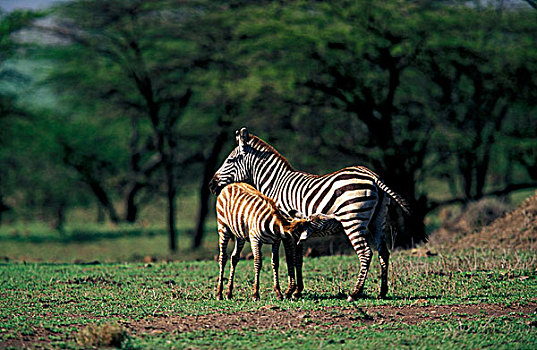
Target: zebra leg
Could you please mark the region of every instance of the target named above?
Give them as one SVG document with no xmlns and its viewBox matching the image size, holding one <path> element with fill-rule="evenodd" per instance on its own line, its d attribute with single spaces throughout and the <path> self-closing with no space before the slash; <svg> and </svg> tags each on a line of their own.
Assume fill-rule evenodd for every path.
<svg viewBox="0 0 537 350">
<path fill-rule="evenodd" d="M 276 296 L 279 300 L 283 299 L 279 282 L 279 247 L 280 243 L 279 241 L 274 243 L 272 246 L 272 250 L 271 263 L 273 271 L 273 275 L 274 283 L 273 287 L 276 294 Z"/>
<path fill-rule="evenodd" d="M 303 244 L 301 243 L 295 246 L 295 257 L 296 279 L 296 289 L 293 294 L 293 298 L 299 299 L 302 295 L 302 292 L 304 289 L 302 270 L 303 260 Z"/>
<path fill-rule="evenodd" d="M 368 272 L 372 256 L 372 252 L 369 246 L 365 237 L 366 230 L 364 226 L 363 228 L 355 229 L 351 234 L 347 234 L 356 253 L 360 261 L 360 269 L 357 281 L 353 292 L 348 297 L 347 301 L 352 301 L 358 298 L 362 292 Z M 348 230 L 353 230 L 352 226 Z M 346 228 L 346 232 L 348 231 Z"/>
<path fill-rule="evenodd" d="M 293 239 L 285 238 L 283 241 L 286 258 L 286 262 L 288 271 L 288 287 L 285 293 L 285 298 L 291 298 L 292 294 L 296 290 L 295 267 L 295 252 L 294 241 Z"/>
<path fill-rule="evenodd" d="M 383 235 L 377 244 L 378 246 L 379 261 L 381 269 L 381 283 L 380 298 L 386 298 L 388 290 L 388 278 L 389 256 L 390 254 L 387 248 L 386 243 Z"/>
<path fill-rule="evenodd" d="M 219 276 L 217 284 L 216 300 L 222 300 L 223 280 L 224 271 L 225 265 L 227 261 L 227 246 L 230 238 L 229 234 L 223 225 L 219 229 L 219 260 L 218 258 L 219 266 Z"/>
<path fill-rule="evenodd" d="M 257 302 L 260 298 L 259 293 L 259 281 L 260 273 L 262 266 L 262 260 L 261 249 L 262 243 L 255 241 L 251 240 L 251 245 L 252 251 L 254 258 L 254 266 L 255 274 L 253 290 L 253 300 Z"/>
<path fill-rule="evenodd" d="M 235 243 L 235 247 L 233 252 L 231 256 L 231 262 L 230 277 L 228 282 L 227 291 L 227 299 L 232 299 L 233 287 L 234 277 L 235 273 L 235 269 L 240 259 L 240 254 L 244 246 L 246 240 L 242 240 L 237 238 Z"/>
<path fill-rule="evenodd" d="M 388 250 L 384 233 L 386 224 L 387 207 L 389 199 L 384 195 L 379 203 L 379 206 L 376 211 L 370 225 L 370 229 L 374 236 L 377 248 L 381 270 L 381 281 L 380 298 L 385 298 L 388 291 L 388 276 L 389 258 L 390 254 Z"/>
</svg>

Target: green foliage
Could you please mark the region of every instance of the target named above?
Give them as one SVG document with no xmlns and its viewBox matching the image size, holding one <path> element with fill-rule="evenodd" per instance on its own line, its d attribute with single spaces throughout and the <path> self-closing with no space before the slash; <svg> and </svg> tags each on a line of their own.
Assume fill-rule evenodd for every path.
<svg viewBox="0 0 537 350">
<path fill-rule="evenodd" d="M 8 90 L 0 83 L 0 167 L 0 209 L 12 208 L 4 218 L 12 220 L 36 216 L 61 226 L 70 209 L 99 205 L 113 222 L 138 220 L 147 204 L 167 197 L 173 212 L 174 199 L 202 186 L 216 161 L 233 146 L 232 130 L 245 126 L 278 148 L 298 169 L 314 173 L 330 172 L 347 165 L 368 165 L 393 188 L 414 202 L 414 217 L 404 219 L 405 231 L 424 237 L 424 216 L 442 204 L 465 203 L 511 186 L 532 187 L 537 179 L 535 106 L 537 86 L 536 11 L 521 8 L 507 9 L 450 2 L 372 1 L 332 1 L 260 2 L 79 0 L 60 4 L 54 9 L 55 27 L 44 29 L 61 39 L 45 45 L 24 44 L 24 51 L 8 34 L 29 23 L 35 14 L 17 13 L 1 16 L 0 65 L 9 57 L 12 67 L 37 67 L 28 71 L 33 84 Z"/>
</svg>

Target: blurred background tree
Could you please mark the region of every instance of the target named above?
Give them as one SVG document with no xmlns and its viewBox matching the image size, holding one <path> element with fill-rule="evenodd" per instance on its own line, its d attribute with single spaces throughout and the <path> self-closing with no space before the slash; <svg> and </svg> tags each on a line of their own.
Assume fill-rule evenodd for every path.
<svg viewBox="0 0 537 350">
<path fill-rule="evenodd" d="M 51 11 L 52 24 L 32 26 L 36 30 L 54 35 L 58 40 L 16 51 L 10 33 L 30 22 L 31 16 L 8 29 L 3 24 L 1 57 L 42 62 L 49 67 L 39 86 L 53 89 L 54 107 L 29 109 L 18 100 L 24 89 L 1 90 L 2 103 L 0 209 L 12 208 L 14 221 L 46 207 L 57 228 L 62 228 L 67 209 L 94 202 L 111 222 L 139 222 L 141 209 L 165 199 L 170 250 L 177 250 L 176 196 L 196 192 L 198 216 L 191 218 L 195 247 L 201 246 L 212 201 L 206 184 L 224 157 L 233 148 L 233 130 L 245 126 L 280 150 L 297 169 L 315 173 L 329 172 L 348 165 L 366 165 L 379 174 L 389 186 L 412 201 L 415 214 L 400 220 L 396 245 L 407 246 L 426 239 L 426 216 L 438 208 L 455 202 L 463 205 L 489 195 L 505 195 L 514 190 L 537 187 L 537 95 L 537 12 L 521 0 L 516 6 L 470 6 L 466 3 L 391 0 L 387 1 L 329 2 L 178 1 L 79 0 L 62 3 Z M 17 118 L 31 113 L 32 118 Z"/>
</svg>

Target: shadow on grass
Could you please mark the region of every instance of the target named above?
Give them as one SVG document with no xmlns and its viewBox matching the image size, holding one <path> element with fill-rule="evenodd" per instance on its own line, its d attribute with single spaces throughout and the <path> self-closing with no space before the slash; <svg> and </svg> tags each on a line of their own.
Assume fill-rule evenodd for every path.
<svg viewBox="0 0 537 350">
<path fill-rule="evenodd" d="M 304 292 L 302 296 L 303 299 L 310 300 L 318 301 L 329 300 L 346 300 L 348 296 L 347 294 L 341 292 L 334 295 L 335 294 L 324 293 L 308 292 Z"/>
<path fill-rule="evenodd" d="M 348 294 L 340 292 L 336 294 L 308 292 L 304 292 L 302 298 L 310 300 L 320 301 L 329 300 L 345 300 L 348 298 Z M 413 296 L 409 297 L 396 295 L 397 296 L 388 296 L 380 300 L 390 301 L 411 300 L 436 300 L 441 299 L 446 297 L 438 295 L 426 296 Z M 354 301 L 367 300 L 379 300 L 379 297 L 376 295 L 363 294 Z"/>
</svg>

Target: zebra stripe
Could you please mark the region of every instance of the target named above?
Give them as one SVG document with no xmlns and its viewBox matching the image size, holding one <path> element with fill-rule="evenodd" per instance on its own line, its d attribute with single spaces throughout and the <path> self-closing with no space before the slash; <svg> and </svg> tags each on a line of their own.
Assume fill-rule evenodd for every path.
<svg viewBox="0 0 537 350">
<path fill-rule="evenodd" d="M 210 186 L 211 190 L 216 193 L 224 186 L 232 182 L 248 182 L 269 198 L 273 199 L 285 212 L 297 211 L 309 216 L 316 214 L 332 215 L 340 225 L 324 223 L 324 227 L 334 226 L 339 229 L 332 229 L 331 233 L 343 230 L 349 239 L 360 261 L 360 270 L 355 287 L 348 299 L 355 299 L 362 292 L 372 254 L 365 238 L 367 229 L 372 233 L 376 243 L 381 267 L 381 296 L 385 297 L 387 290 L 387 274 L 389 255 L 383 233 L 388 204 L 390 198 L 400 205 L 405 213 L 410 213 L 408 203 L 400 196 L 383 183 L 377 174 L 363 166 L 348 167 L 326 175 L 315 175 L 295 170 L 285 158 L 278 151 L 261 139 L 252 135 L 244 128 L 236 132 L 237 146 L 231 153 L 211 181 Z M 295 295 L 299 296 L 303 288 L 303 282 L 301 276 L 301 244 L 297 248 L 297 290 Z M 315 235 L 322 235 L 319 230 Z"/>
<path fill-rule="evenodd" d="M 274 283 L 273 287 L 277 297 L 282 298 L 279 282 L 278 270 L 279 266 L 279 244 L 283 240 L 289 276 L 289 285 L 285 294 L 286 298 L 291 296 L 296 287 L 295 268 L 295 252 L 294 243 L 299 240 L 301 235 L 315 235 L 322 231 L 328 231 L 333 230 L 333 226 L 339 223 L 331 217 L 320 215 L 315 215 L 308 217 L 292 218 L 278 208 L 273 200 L 263 195 L 252 186 L 244 183 L 235 183 L 227 186 L 223 189 L 217 199 L 216 207 L 219 239 L 219 277 L 217 285 L 217 299 L 222 299 L 224 269 L 227 259 L 227 246 L 230 239 L 235 236 L 235 247 L 231 259 L 230 277 L 227 288 L 227 298 L 232 299 L 234 272 L 239 260 L 240 253 L 246 241 L 250 242 L 254 258 L 255 275 L 253 295 L 254 300 L 259 300 L 259 275 L 262 263 L 261 248 L 263 244 L 272 244 L 272 257 L 271 262 L 273 270 Z"/>
</svg>

